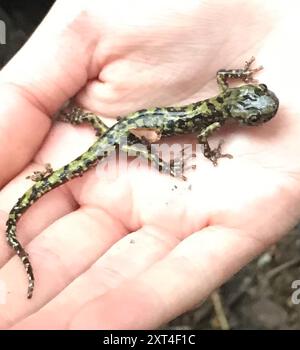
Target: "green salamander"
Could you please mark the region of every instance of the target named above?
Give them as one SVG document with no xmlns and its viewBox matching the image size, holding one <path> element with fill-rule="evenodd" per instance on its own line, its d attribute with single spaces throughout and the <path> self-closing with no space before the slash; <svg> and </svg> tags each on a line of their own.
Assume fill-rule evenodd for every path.
<svg viewBox="0 0 300 350">
<path fill-rule="evenodd" d="M 168 170 L 172 176 L 176 176 L 174 164 L 167 164 L 155 154 L 151 153 L 149 147 L 151 141 L 142 139 L 142 143 L 149 145 L 142 149 L 136 145 L 141 143 L 141 139 L 136 134 L 137 130 L 154 130 L 157 136 L 157 140 L 162 136 L 167 136 L 191 133 L 197 133 L 199 143 L 203 145 L 204 156 L 210 159 L 215 166 L 220 157 L 232 157 L 227 154 L 222 154 L 220 145 L 214 149 L 210 148 L 207 138 L 228 120 L 234 120 L 246 125 L 255 126 L 268 121 L 276 114 L 279 104 L 278 98 L 263 84 L 255 84 L 252 78 L 253 74 L 262 68 L 249 69 L 254 57 L 242 69 L 228 70 L 221 70 L 217 72 L 217 82 L 221 91 L 217 96 L 180 107 L 173 107 L 146 109 L 140 110 L 121 119 L 113 126 L 108 129 L 96 115 L 75 108 L 72 112 L 62 114 L 61 119 L 76 124 L 87 122 L 93 125 L 97 132 L 98 137 L 94 144 L 85 152 L 67 165 L 55 171 L 48 165 L 45 172 L 35 172 L 32 178 L 35 183 L 17 202 L 11 210 L 7 222 L 6 236 L 8 243 L 15 251 L 22 261 L 27 273 L 29 283 L 27 297 L 31 299 L 34 287 L 34 277 L 32 267 L 27 254 L 15 235 L 17 222 L 23 213 L 44 194 L 74 178 L 81 175 L 99 162 L 118 147 L 125 152 L 134 151 L 156 164 L 159 169 Z M 228 78 L 235 79 L 240 79 L 246 83 L 242 86 L 229 88 L 227 82 Z"/>
</svg>

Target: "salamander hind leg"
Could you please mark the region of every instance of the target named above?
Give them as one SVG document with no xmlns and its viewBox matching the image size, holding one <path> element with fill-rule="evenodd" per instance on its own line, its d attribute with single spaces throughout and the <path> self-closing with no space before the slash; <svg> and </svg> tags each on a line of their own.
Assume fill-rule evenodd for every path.
<svg viewBox="0 0 300 350">
<path fill-rule="evenodd" d="M 96 136 L 102 136 L 108 129 L 108 127 L 104 124 L 100 118 L 100 116 L 92 112 L 90 112 L 86 111 L 79 107 L 74 105 L 65 108 L 61 110 L 58 114 L 56 118 L 56 120 L 65 122 L 70 123 L 74 125 L 79 125 L 84 123 L 89 124 L 93 127 L 96 132 Z"/>
<path fill-rule="evenodd" d="M 194 152 L 192 152 L 192 150 L 190 146 L 186 147 L 185 147 L 180 151 L 180 155 L 174 158 L 170 161 L 170 166 L 174 174 L 173 176 L 176 177 L 180 177 L 184 180 L 186 181 L 187 177 L 183 174 L 187 171 L 191 169 L 195 169 L 197 165 L 193 164 L 190 164 L 190 160 L 194 158 L 196 156 Z"/>
<path fill-rule="evenodd" d="M 129 154 L 133 152 L 135 156 L 136 155 L 141 156 L 145 159 L 150 161 L 161 173 L 168 174 L 173 177 L 180 178 L 178 179 L 186 180 L 186 178 L 182 172 L 182 163 L 176 162 L 167 162 L 162 159 L 158 156 L 157 152 L 153 152 L 150 144 L 133 144 L 131 145 L 125 144 L 121 146 L 121 150 Z"/>
<path fill-rule="evenodd" d="M 52 174 L 53 174 L 53 170 L 54 171 L 51 165 L 52 164 L 46 163 L 45 166 L 45 170 L 43 171 L 34 171 L 32 175 L 30 175 L 26 176 L 26 179 L 30 179 L 35 182 L 37 182 L 47 177 Z"/>
</svg>

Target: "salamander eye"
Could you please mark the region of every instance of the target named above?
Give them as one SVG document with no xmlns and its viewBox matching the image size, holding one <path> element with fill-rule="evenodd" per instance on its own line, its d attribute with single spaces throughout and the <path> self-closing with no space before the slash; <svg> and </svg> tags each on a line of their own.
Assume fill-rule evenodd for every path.
<svg viewBox="0 0 300 350">
<path fill-rule="evenodd" d="M 254 124 L 258 122 L 259 120 L 259 116 L 257 115 L 252 115 L 247 119 L 250 124 Z"/>
<path fill-rule="evenodd" d="M 261 87 L 264 92 L 266 92 L 268 89 L 266 84 L 260 84 L 259 86 Z"/>
</svg>

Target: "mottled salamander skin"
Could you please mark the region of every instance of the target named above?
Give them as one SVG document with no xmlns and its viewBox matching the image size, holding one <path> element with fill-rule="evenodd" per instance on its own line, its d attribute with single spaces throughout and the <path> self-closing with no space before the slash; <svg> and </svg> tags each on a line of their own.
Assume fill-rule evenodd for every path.
<svg viewBox="0 0 300 350">
<path fill-rule="evenodd" d="M 207 141 L 208 136 L 223 125 L 228 120 L 235 120 L 244 125 L 255 126 L 268 121 L 276 114 L 279 104 L 278 98 L 263 84 L 246 84 L 238 87 L 228 88 L 227 79 L 232 78 L 250 81 L 252 75 L 257 69 L 248 69 L 253 60 L 245 64 L 245 69 L 231 70 L 222 70 L 217 73 L 217 81 L 222 91 L 217 96 L 181 107 L 175 107 L 157 108 L 140 110 L 125 117 L 109 129 L 91 113 L 85 113 L 77 115 L 69 115 L 69 121 L 78 124 L 82 122 L 90 122 L 98 132 L 98 137 L 96 141 L 87 151 L 65 166 L 36 180 L 35 184 L 19 199 L 9 214 L 6 233 L 8 243 L 16 252 L 22 261 L 27 273 L 29 283 L 27 297 L 31 299 L 34 287 L 34 276 L 28 256 L 16 236 L 16 227 L 18 219 L 30 206 L 46 193 L 74 178 L 80 176 L 86 171 L 97 164 L 119 146 L 123 151 L 136 150 L 135 145 L 142 141 L 131 132 L 140 129 L 151 129 L 156 131 L 158 137 L 184 134 L 197 133 L 199 142 L 204 145 L 204 155 L 215 164 L 220 157 L 230 157 L 226 154 L 221 154 L 220 147 L 216 149 L 211 149 Z M 155 162 L 161 167 L 165 165 L 163 161 L 146 149 L 142 155 Z"/>
</svg>

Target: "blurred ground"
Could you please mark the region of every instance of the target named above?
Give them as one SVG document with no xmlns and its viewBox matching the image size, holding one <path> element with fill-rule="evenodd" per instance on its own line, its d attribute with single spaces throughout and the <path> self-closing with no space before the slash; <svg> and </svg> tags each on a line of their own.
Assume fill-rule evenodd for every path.
<svg viewBox="0 0 300 350">
<path fill-rule="evenodd" d="M 219 292 L 222 302 L 223 313 L 226 317 L 231 329 L 300 329 L 300 304 L 293 304 L 292 299 L 292 295 L 295 290 L 292 286 L 293 281 L 298 280 L 298 289 L 300 285 L 300 257 L 299 253 L 300 241 L 299 228 L 296 228 L 285 237 L 285 238 L 243 269 L 224 285 Z M 211 299 L 208 299 L 202 306 L 174 320 L 169 326 L 173 329 L 220 329 L 220 321 L 213 306 Z"/>
<path fill-rule="evenodd" d="M 292 282 L 300 279 L 300 257 L 299 253 L 300 247 L 300 228 L 295 228 L 285 239 L 248 265 L 222 287 L 214 297 L 214 305 L 211 298 L 198 308 L 181 316 L 163 328 L 168 329 L 220 329 L 226 320 L 231 329 L 300 329 L 300 304 L 296 305 L 292 303 Z M 6 23 L 6 45 L 0 45 L 0 68 L 4 65 L 23 44 L 47 12 L 54 0 L 41 0 L 30 3 L 13 0 L 1 0 L 0 9 L 0 19 Z M 217 305 L 218 312 L 214 311 Z"/>
</svg>

